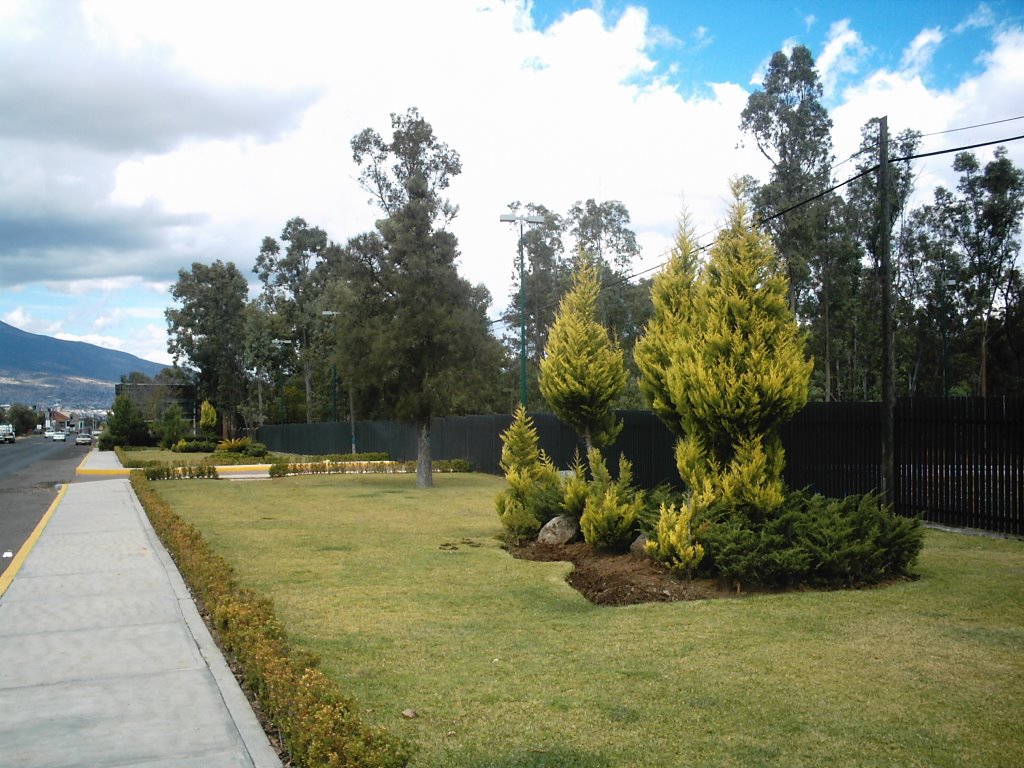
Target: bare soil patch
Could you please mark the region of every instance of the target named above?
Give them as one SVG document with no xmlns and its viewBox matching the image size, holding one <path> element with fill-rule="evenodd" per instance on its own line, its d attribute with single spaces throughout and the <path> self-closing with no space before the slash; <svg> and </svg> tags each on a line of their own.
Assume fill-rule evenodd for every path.
<svg viewBox="0 0 1024 768">
<path fill-rule="evenodd" d="M 619 606 L 644 603 L 738 597 L 746 593 L 737 594 L 729 585 L 713 579 L 682 579 L 675 576 L 663 566 L 649 557 L 602 552 L 583 542 L 574 542 L 561 546 L 547 545 L 533 541 L 508 545 L 509 552 L 519 559 L 550 562 L 561 561 L 572 562 L 575 567 L 568 577 L 567 582 L 594 604 Z"/>
</svg>

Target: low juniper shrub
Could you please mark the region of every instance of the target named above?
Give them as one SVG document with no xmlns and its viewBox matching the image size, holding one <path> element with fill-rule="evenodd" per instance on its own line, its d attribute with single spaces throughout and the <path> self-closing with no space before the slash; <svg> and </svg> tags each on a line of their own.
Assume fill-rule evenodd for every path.
<svg viewBox="0 0 1024 768">
<path fill-rule="evenodd" d="M 712 506 L 695 534 L 707 552 L 699 571 L 707 575 L 719 576 L 738 584 L 751 583 L 780 587 L 802 584 L 826 587 L 861 586 L 914 575 L 913 568 L 923 545 L 923 529 L 920 520 L 895 516 L 875 495 L 858 495 L 839 500 L 829 499 L 802 491 L 788 493 L 782 506 L 772 515 L 755 523 L 733 510 Z"/>
</svg>

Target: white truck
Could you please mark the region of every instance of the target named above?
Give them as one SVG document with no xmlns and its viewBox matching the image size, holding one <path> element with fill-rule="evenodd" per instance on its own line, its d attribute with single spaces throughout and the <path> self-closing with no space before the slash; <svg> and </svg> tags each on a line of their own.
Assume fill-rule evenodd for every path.
<svg viewBox="0 0 1024 768">
<path fill-rule="evenodd" d="M 0 442 L 7 443 L 14 443 L 16 438 L 14 427 L 10 424 L 0 424 Z"/>
</svg>

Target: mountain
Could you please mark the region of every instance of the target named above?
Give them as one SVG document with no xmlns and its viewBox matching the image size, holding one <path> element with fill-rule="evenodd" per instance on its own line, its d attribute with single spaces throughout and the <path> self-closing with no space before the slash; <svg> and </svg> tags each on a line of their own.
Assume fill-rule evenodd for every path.
<svg viewBox="0 0 1024 768">
<path fill-rule="evenodd" d="M 20 403 L 47 406 L 60 402 L 65 409 L 109 409 L 114 397 L 114 384 L 120 381 L 121 377 L 135 371 L 154 377 L 166 366 L 125 353 L 82 342 L 67 341 L 23 331 L 0 321 L 0 403 Z"/>
</svg>

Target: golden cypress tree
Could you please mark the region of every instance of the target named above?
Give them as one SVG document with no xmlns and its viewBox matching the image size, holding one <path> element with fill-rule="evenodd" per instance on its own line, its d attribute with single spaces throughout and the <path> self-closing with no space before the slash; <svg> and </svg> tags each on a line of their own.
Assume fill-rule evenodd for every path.
<svg viewBox="0 0 1024 768">
<path fill-rule="evenodd" d="M 691 313 L 688 330 L 677 337 L 665 376 L 668 397 L 679 415 L 684 435 L 677 445 L 677 465 L 698 506 L 724 500 L 754 517 L 770 513 L 782 503 L 783 449 L 778 434 L 779 427 L 807 403 L 812 362 L 805 357 L 803 339 L 787 302 L 787 282 L 783 267 L 768 237 L 753 230 L 744 204 L 734 184 L 735 201 L 726 228 L 721 232 L 697 281 L 692 305 L 700 310 Z"/>
<path fill-rule="evenodd" d="M 597 268 L 593 261 L 581 254 L 577 260 L 571 289 L 563 298 L 549 333 L 544 358 L 541 362 L 539 382 L 541 394 L 559 418 L 574 428 L 581 437 L 588 452 L 596 445 L 601 446 L 611 443 L 621 430 L 621 423 L 616 423 L 613 404 L 628 382 L 622 351 L 609 337 L 607 330 L 595 320 L 595 308 L 600 285 Z"/>
<path fill-rule="evenodd" d="M 696 241 L 688 214 L 684 212 L 680 219 L 675 244 L 665 268 L 652 281 L 651 292 L 653 315 L 646 325 L 644 334 L 634 345 L 634 359 L 639 371 L 638 385 L 642 395 L 653 411 L 675 435 L 682 436 L 681 418 L 668 392 L 666 373 L 672 363 L 673 351 L 690 326 L 698 263 Z"/>
</svg>

